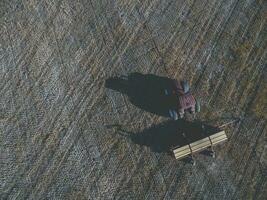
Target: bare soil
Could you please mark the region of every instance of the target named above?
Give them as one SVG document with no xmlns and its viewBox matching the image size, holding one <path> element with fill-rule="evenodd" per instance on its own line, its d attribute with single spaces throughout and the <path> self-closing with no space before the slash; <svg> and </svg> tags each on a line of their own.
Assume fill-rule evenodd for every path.
<svg viewBox="0 0 267 200">
<path fill-rule="evenodd" d="M 266 124 L 267 116 L 266 27 L 266 1 L 260 0 L 153 0 L 138 1 L 134 0 L 39 0 L 17 1 L 0 0 L 0 141 L 1 145 L 0 188 L 1 199 L 193 199 L 267 199 L 267 131 Z M 198 127 L 204 125 L 212 127 L 237 119 L 241 119 L 225 128 L 229 140 L 225 143 L 215 147 L 217 157 L 215 159 L 201 153 L 195 155 L 196 166 L 192 166 L 186 159 L 177 161 L 169 151 L 172 146 L 183 144 L 182 133 L 186 132 L 199 136 Z M 167 113 L 169 102 L 164 98 L 163 91 L 170 79 L 185 79 L 189 81 L 193 93 L 200 100 L 202 107 L 194 122 L 189 114 L 184 121 L 172 122 Z"/>
</svg>

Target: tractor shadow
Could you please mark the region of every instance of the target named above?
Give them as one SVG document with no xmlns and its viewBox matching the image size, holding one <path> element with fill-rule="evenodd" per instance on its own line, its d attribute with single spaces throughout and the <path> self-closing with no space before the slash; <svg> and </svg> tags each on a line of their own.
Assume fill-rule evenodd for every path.
<svg viewBox="0 0 267 200">
<path fill-rule="evenodd" d="M 150 74 L 132 73 L 130 75 L 121 77 L 114 77 L 107 79 L 105 83 L 105 87 L 122 93 L 123 94 L 127 95 L 130 102 L 137 107 L 151 113 L 166 117 L 169 116 L 168 111 L 169 108 L 174 107 L 175 103 L 177 100 L 169 97 L 165 95 L 164 90 L 172 87 L 172 79 L 166 77 L 162 77 Z"/>
<path fill-rule="evenodd" d="M 117 129 L 117 133 L 118 133 L 129 138 L 132 142 L 141 146 L 146 146 L 150 148 L 152 152 L 164 153 L 162 152 L 168 153 L 172 153 L 171 150 L 176 147 L 183 146 L 189 143 L 191 143 L 204 138 L 213 134 L 221 130 L 217 127 L 209 125 L 200 121 L 188 121 L 181 119 L 176 121 L 170 120 L 152 127 L 145 129 L 138 133 L 128 132 L 118 125 Z"/>
</svg>

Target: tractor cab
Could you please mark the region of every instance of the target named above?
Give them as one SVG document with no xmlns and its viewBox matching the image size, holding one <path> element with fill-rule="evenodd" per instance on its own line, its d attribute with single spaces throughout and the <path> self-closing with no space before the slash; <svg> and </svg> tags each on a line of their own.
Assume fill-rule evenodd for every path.
<svg viewBox="0 0 267 200">
<path fill-rule="evenodd" d="M 196 114 L 195 113 L 200 111 L 200 105 L 191 92 L 190 89 L 189 85 L 187 81 L 183 81 L 173 80 L 172 79 L 171 88 L 165 89 L 165 95 L 170 97 L 174 99 L 176 104 L 172 106 L 169 110 L 169 114 L 171 118 L 175 120 L 183 118 L 186 111 L 187 111 L 192 114 Z"/>
</svg>

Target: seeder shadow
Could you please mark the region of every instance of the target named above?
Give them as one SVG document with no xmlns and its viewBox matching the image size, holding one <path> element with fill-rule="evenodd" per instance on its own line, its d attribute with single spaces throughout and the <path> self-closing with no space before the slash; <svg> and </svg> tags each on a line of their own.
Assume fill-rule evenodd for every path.
<svg viewBox="0 0 267 200">
<path fill-rule="evenodd" d="M 202 139 L 215 133 L 221 130 L 217 127 L 209 125 L 200 121 L 188 121 L 181 119 L 176 121 L 170 120 L 152 127 L 143 130 L 143 131 L 136 133 L 125 130 L 121 126 L 117 125 L 113 125 L 114 127 L 117 126 L 117 133 L 118 133 L 130 139 L 132 142 L 141 146 L 146 146 L 150 148 L 154 152 L 163 153 L 163 152 L 172 154 L 171 150 L 176 147 L 185 145 L 196 141 Z"/>
</svg>

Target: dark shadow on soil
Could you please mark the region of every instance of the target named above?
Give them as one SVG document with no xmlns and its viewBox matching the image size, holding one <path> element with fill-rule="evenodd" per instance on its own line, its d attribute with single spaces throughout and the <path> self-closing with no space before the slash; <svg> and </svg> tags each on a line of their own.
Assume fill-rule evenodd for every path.
<svg viewBox="0 0 267 200">
<path fill-rule="evenodd" d="M 146 146 L 150 148 L 154 152 L 165 152 L 170 153 L 172 148 L 185 145 L 204 138 L 217 132 L 221 129 L 218 128 L 199 121 L 187 121 L 182 119 L 176 121 L 170 120 L 155 126 L 153 126 L 138 133 L 134 133 L 126 131 L 122 127 L 117 125 L 113 125 L 114 127 L 116 126 L 118 133 L 127 137 L 131 139 L 135 143 L 142 146 Z"/>
<path fill-rule="evenodd" d="M 105 83 L 106 88 L 112 89 L 127 95 L 131 103 L 136 106 L 146 111 L 162 116 L 169 116 L 168 109 L 174 107 L 177 100 L 169 97 L 164 94 L 164 90 L 172 87 L 172 79 L 166 77 L 162 77 L 150 74 L 133 73 L 129 75 L 121 77 L 115 77 L 107 79 Z"/>
</svg>

